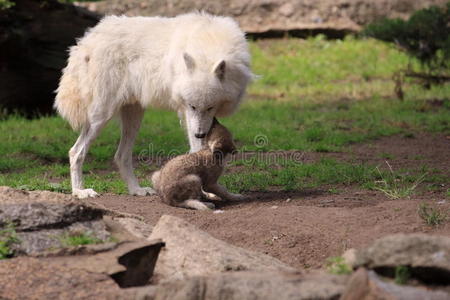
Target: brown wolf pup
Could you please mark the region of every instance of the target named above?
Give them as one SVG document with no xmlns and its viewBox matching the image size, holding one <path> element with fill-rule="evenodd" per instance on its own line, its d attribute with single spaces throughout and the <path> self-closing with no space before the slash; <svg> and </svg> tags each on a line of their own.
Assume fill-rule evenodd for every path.
<svg viewBox="0 0 450 300">
<path fill-rule="evenodd" d="M 198 152 L 177 156 L 165 164 L 161 170 L 155 172 L 152 176 L 153 186 L 165 203 L 174 206 L 203 210 L 213 209 L 215 207 L 213 203 L 209 202 L 202 202 L 202 199 L 217 200 L 220 198 L 224 200 L 240 200 L 245 199 L 243 195 L 230 193 L 222 186 L 217 182 L 222 173 L 230 155 L 236 151 L 235 145 L 230 132 L 214 118 L 212 127 L 206 138 L 206 144 L 204 148 Z"/>
</svg>

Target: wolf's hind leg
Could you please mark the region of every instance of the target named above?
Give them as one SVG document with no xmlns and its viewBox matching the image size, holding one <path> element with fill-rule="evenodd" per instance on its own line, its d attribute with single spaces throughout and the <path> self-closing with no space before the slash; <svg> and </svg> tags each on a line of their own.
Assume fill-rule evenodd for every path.
<svg viewBox="0 0 450 300">
<path fill-rule="evenodd" d="M 95 139 L 98 135 L 108 120 L 107 118 L 102 119 L 96 120 L 89 123 L 84 126 L 76 142 L 70 150 L 69 152 L 72 193 L 75 196 L 81 199 L 91 197 L 95 197 L 99 195 L 92 189 L 83 189 L 82 168 L 83 164 L 88 151 L 91 144 Z"/>
<path fill-rule="evenodd" d="M 132 150 L 138 130 L 139 130 L 144 113 L 144 110 L 139 103 L 134 104 L 129 104 L 122 107 L 120 112 L 121 122 L 121 139 L 116 153 L 114 159 L 119 169 L 121 176 L 128 186 L 129 194 L 143 196 L 150 194 L 155 194 L 155 191 L 149 187 L 140 187 L 137 179 L 133 171 L 132 160 Z"/>
</svg>

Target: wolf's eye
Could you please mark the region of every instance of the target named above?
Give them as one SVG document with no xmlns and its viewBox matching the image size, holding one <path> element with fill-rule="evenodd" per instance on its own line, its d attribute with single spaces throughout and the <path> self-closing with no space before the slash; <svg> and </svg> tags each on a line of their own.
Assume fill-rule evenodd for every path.
<svg viewBox="0 0 450 300">
<path fill-rule="evenodd" d="M 209 107 L 207 110 L 207 111 L 211 111 L 213 107 Z"/>
<path fill-rule="evenodd" d="M 196 107 L 191 105 L 190 105 L 193 110 L 196 110 Z"/>
</svg>

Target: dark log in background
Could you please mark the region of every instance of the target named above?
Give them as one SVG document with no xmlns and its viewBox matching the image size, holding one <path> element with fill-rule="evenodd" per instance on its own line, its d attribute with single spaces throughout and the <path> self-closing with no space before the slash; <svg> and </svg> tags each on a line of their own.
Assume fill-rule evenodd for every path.
<svg viewBox="0 0 450 300">
<path fill-rule="evenodd" d="M 76 43 L 76 39 L 82 36 L 87 28 L 95 25 L 99 19 L 95 14 L 73 6 L 62 4 L 52 0 L 43 1 L 31 0 L 15 0 L 15 6 L 6 10 L 0 10 L 0 109 L 9 112 L 16 112 L 31 117 L 50 114 L 53 110 L 54 92 L 57 87 L 62 70 L 65 66 L 68 54 L 68 48 Z"/>
</svg>

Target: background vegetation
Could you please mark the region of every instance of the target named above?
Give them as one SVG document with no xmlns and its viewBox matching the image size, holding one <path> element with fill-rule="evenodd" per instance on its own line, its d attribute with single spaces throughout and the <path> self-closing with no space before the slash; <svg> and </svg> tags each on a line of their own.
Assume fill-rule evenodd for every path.
<svg viewBox="0 0 450 300">
<path fill-rule="evenodd" d="M 305 40 L 298 39 L 266 40 L 251 42 L 254 72 L 262 76 L 249 89 L 247 100 L 236 115 L 222 121 L 232 131 L 242 151 L 273 151 L 288 150 L 321 152 L 346 151 L 348 145 L 394 134 L 413 136 L 418 132 L 424 132 L 450 134 L 450 86 L 434 86 L 427 90 L 423 89 L 411 79 L 404 83 L 405 101 L 397 101 L 394 91 L 393 74 L 410 63 L 414 66 L 420 66 L 419 61 L 410 58 L 402 51 L 373 39 L 356 39 L 350 36 L 343 40 L 328 40 L 321 35 Z M 30 120 L 17 116 L 9 116 L 0 123 L 0 184 L 27 189 L 45 189 L 70 192 L 69 171 L 67 153 L 77 136 L 61 118 L 56 116 Z M 357 166 L 328 159 L 309 164 L 292 164 L 288 162 L 279 165 L 276 170 L 268 171 L 259 163 L 233 162 L 240 172 L 230 172 L 222 181 L 234 190 L 267 189 L 274 182 L 281 189 L 294 189 L 315 184 L 354 183 L 369 187 L 380 175 L 375 170 L 375 166 Z M 150 172 L 158 167 L 148 159 L 187 152 L 187 141 L 174 112 L 148 109 L 134 149 L 138 175 L 147 185 Z M 112 158 L 119 140 L 119 125 L 113 120 L 93 145 L 84 168 L 86 185 L 100 192 L 125 193 L 125 188 L 113 166 Z M 437 107 L 431 104 L 429 99 L 439 99 L 441 105 Z M 255 142 L 256 137 L 262 137 L 263 142 Z"/>
</svg>

